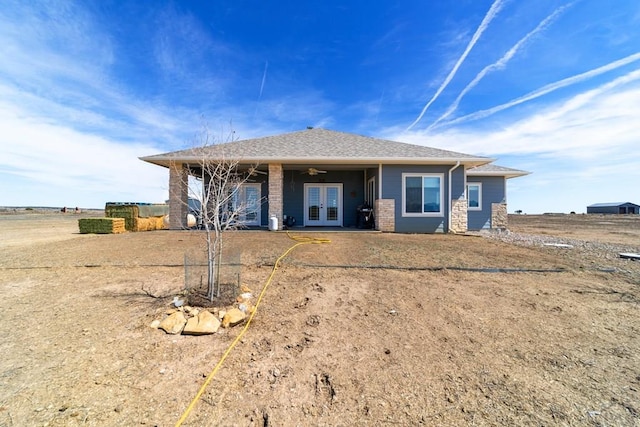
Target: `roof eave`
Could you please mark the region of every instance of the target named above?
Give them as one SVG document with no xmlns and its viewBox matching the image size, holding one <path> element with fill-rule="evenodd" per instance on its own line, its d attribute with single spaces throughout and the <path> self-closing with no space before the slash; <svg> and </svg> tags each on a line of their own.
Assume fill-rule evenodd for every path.
<svg viewBox="0 0 640 427">
<path fill-rule="evenodd" d="M 390 164 L 395 165 L 404 164 L 423 165 L 434 164 L 443 165 L 454 164 L 458 162 L 462 165 L 473 167 L 479 166 L 493 162 L 496 159 L 484 157 L 435 157 L 431 158 L 425 157 L 415 158 L 417 157 L 366 158 L 362 157 L 358 158 L 345 158 L 329 157 L 307 158 L 285 157 L 243 157 L 239 159 L 241 163 L 254 164 L 267 164 L 272 163 L 295 164 L 337 164 L 344 165 L 351 164 L 355 165 L 372 164 Z M 148 156 L 139 158 L 140 160 L 168 168 L 172 162 L 183 163 L 202 163 L 202 156 L 185 156 L 181 157 L 161 156 Z"/>
<path fill-rule="evenodd" d="M 484 172 L 480 171 L 467 171 L 467 176 L 495 176 L 504 177 L 507 179 L 525 176 L 531 174 L 531 172 L 525 171 L 488 171 Z"/>
</svg>

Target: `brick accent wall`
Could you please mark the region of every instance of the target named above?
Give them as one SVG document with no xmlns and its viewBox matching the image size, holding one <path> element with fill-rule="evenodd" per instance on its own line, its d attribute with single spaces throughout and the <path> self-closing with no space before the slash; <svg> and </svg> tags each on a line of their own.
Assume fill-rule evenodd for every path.
<svg viewBox="0 0 640 427">
<path fill-rule="evenodd" d="M 377 230 L 385 232 L 395 232 L 395 199 L 375 199 L 374 206 L 375 224 Z"/>
<path fill-rule="evenodd" d="M 170 174 L 169 177 L 169 228 L 173 230 L 183 229 L 187 228 L 188 200 L 188 172 L 185 166 L 181 163 L 173 164 L 169 167 Z"/>
<path fill-rule="evenodd" d="M 491 229 L 506 229 L 508 225 L 507 207 L 506 203 L 492 203 L 491 208 Z"/>
<path fill-rule="evenodd" d="M 282 230 L 283 220 L 283 173 L 282 164 L 269 164 L 268 186 L 269 190 L 268 197 L 268 217 L 270 218 L 274 216 L 278 218 L 278 228 Z"/>
<path fill-rule="evenodd" d="M 468 222 L 467 211 L 468 203 L 466 199 L 456 199 L 452 200 L 451 211 L 451 229 L 448 231 L 455 233 L 465 233 L 468 229 Z"/>
</svg>

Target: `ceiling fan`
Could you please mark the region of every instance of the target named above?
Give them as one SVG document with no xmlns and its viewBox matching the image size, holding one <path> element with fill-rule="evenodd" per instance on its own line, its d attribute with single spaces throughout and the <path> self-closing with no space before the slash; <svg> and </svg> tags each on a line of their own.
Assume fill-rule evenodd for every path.
<svg viewBox="0 0 640 427">
<path fill-rule="evenodd" d="M 300 173 L 305 174 L 307 174 L 311 176 L 315 176 L 315 175 L 327 173 L 327 171 L 323 170 L 319 170 L 315 168 L 311 167 L 304 171 Z"/>
<path fill-rule="evenodd" d="M 268 173 L 264 171 L 259 170 L 255 167 L 250 167 L 248 170 L 248 174 L 251 176 L 256 176 L 259 174 L 268 175 Z"/>
</svg>

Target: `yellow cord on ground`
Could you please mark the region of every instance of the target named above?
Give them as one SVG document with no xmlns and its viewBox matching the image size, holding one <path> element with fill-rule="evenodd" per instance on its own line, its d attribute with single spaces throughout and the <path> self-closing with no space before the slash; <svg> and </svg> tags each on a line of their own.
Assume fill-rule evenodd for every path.
<svg viewBox="0 0 640 427">
<path fill-rule="evenodd" d="M 184 422 L 191 412 L 209 384 L 215 376 L 218 371 L 227 357 L 248 329 L 257 311 L 263 297 L 273 278 L 281 260 L 283 259 L 298 246 L 306 244 L 317 244 L 330 243 L 330 239 L 322 238 L 296 236 L 292 236 L 287 232 L 289 238 L 298 242 L 293 245 L 288 249 L 277 259 L 269 276 L 257 300 L 253 311 L 239 334 L 226 350 L 221 358 L 214 368 L 208 376 L 196 395 L 182 415 L 176 424 L 176 427 L 180 427 Z"/>
</svg>

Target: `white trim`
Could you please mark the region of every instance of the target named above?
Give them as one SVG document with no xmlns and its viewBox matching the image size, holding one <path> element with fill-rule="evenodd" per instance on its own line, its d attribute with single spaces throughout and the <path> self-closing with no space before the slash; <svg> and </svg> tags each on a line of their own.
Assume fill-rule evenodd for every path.
<svg viewBox="0 0 640 427">
<path fill-rule="evenodd" d="M 277 163 L 293 165 L 306 165 L 311 163 L 328 165 L 332 164 L 347 165 L 367 165 L 371 166 L 384 164 L 391 165 L 449 165 L 458 161 L 462 164 L 471 167 L 481 166 L 496 161 L 494 158 L 478 157 L 367 157 L 355 158 L 333 157 L 312 157 L 306 158 L 302 157 L 250 156 L 246 156 L 239 159 L 242 164 L 260 164 Z M 151 155 L 153 156 L 140 157 L 139 159 L 150 163 L 166 167 L 172 162 L 176 162 L 188 164 L 199 164 L 202 160 L 202 156 L 188 155 L 181 157 L 175 157 L 163 155 Z M 219 161 L 223 159 L 213 156 L 211 156 L 210 161 Z M 232 154 L 227 158 L 233 158 Z"/>
<path fill-rule="evenodd" d="M 304 208 L 304 226 L 334 226 L 343 227 L 343 183 L 304 183 L 303 186 Z M 326 219 L 326 209 L 320 213 L 320 220 L 312 224 L 308 224 L 310 222 L 308 213 L 309 205 L 308 195 L 307 191 L 309 187 L 321 187 L 321 203 L 326 203 L 326 187 L 338 187 L 338 219 L 334 221 L 330 221 Z"/>
<path fill-rule="evenodd" d="M 402 214 L 403 217 L 445 217 L 444 194 L 444 181 L 445 173 L 402 173 Z M 439 212 L 423 212 L 419 213 L 411 212 L 406 212 L 406 177 L 418 177 L 422 178 L 429 177 L 436 177 L 440 179 L 439 198 L 439 205 L 440 209 Z M 424 211 L 424 203 L 421 203 L 422 208 Z M 423 194 L 424 190 L 420 193 Z"/>
<path fill-rule="evenodd" d="M 373 207 L 375 202 L 376 197 L 376 181 L 375 176 L 373 176 L 367 180 L 366 185 L 365 199 L 369 204 L 372 208 Z"/>
<path fill-rule="evenodd" d="M 240 186 L 236 195 L 234 196 L 233 201 L 234 209 L 240 208 L 241 212 L 238 221 L 244 225 L 249 226 L 261 226 L 262 185 L 261 183 L 242 183 Z M 257 190 L 256 211 L 255 209 L 256 219 L 253 221 L 249 221 L 245 218 L 249 212 L 246 197 L 246 188 L 256 188 Z M 239 199 L 241 205 L 238 206 Z"/>
<path fill-rule="evenodd" d="M 468 211 L 481 211 L 482 209 L 482 183 L 480 182 L 467 182 L 465 190 L 466 191 L 467 207 Z M 479 187 L 478 192 L 478 205 L 477 207 L 473 207 L 469 205 L 470 200 L 469 195 L 469 186 L 477 186 Z"/>
</svg>

